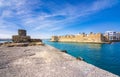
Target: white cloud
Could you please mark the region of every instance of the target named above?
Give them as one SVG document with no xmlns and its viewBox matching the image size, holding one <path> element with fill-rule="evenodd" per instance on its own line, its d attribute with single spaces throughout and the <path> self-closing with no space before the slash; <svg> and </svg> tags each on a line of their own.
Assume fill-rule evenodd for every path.
<svg viewBox="0 0 120 77">
<path fill-rule="evenodd" d="M 103 10 L 107 8 L 109 8 L 116 4 L 117 2 L 118 4 L 118 0 L 99 0 L 94 2 L 93 2 L 87 10 L 89 12 L 93 11 L 97 12 Z"/>
<path fill-rule="evenodd" d="M 73 5 L 69 3 L 65 3 L 64 5 L 60 6 L 54 3 L 55 2 L 47 3 L 37 0 L 29 0 L 31 1 L 25 0 L 0 0 L 0 9 L 2 10 L 0 14 L 0 32 L 2 32 L 4 33 L 1 29 L 12 31 L 13 31 L 13 29 L 7 29 L 10 28 L 14 28 L 14 30 L 19 28 L 32 29 L 30 30 L 41 31 L 41 30 L 48 31 L 56 31 L 61 29 L 65 29 L 63 28 L 70 25 L 67 24 L 76 21 L 78 17 L 79 18 L 84 16 L 88 16 L 95 13 L 107 8 L 109 8 L 116 4 L 118 0 L 97 0 L 93 2 L 87 4 L 83 4 L 79 3 L 78 5 Z M 44 5 L 51 13 L 49 13 L 45 12 L 42 8 L 43 8 Z M 60 19 L 56 19 L 57 16 L 62 16 L 66 18 Z M 36 11 L 35 10 L 37 9 L 41 9 L 43 10 Z M 0 36 L 3 36 L 4 38 L 3 34 L 0 34 Z M 15 21 L 12 21 L 12 19 L 15 19 Z M 55 5 L 52 5 L 53 4 Z M 20 26 L 21 25 L 23 26 Z"/>
<path fill-rule="evenodd" d="M 0 29 L 0 38 L 12 38 L 12 35 L 18 34 L 14 32 L 9 30 L 4 29 Z"/>
</svg>

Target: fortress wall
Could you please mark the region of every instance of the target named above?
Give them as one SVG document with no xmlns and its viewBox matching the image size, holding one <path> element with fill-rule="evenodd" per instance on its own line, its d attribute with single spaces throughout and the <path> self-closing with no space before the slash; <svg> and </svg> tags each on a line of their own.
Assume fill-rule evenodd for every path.
<svg viewBox="0 0 120 77">
<path fill-rule="evenodd" d="M 109 36 L 105 35 L 104 40 L 109 41 Z"/>
<path fill-rule="evenodd" d="M 52 36 L 51 41 L 57 41 L 56 37 L 58 36 Z"/>
<path fill-rule="evenodd" d="M 31 36 L 23 36 L 16 35 L 12 36 L 12 41 L 17 43 L 24 42 L 29 42 L 31 38 L 29 37 Z"/>
<path fill-rule="evenodd" d="M 69 42 L 74 41 L 75 42 L 76 41 L 74 37 L 73 38 L 69 37 L 63 37 L 58 39 L 60 40 L 58 41 L 64 41 Z"/>
<path fill-rule="evenodd" d="M 88 37 L 87 37 L 90 42 L 102 42 L 101 37 L 102 39 L 101 34 L 89 34 Z"/>
<path fill-rule="evenodd" d="M 74 35 L 70 36 L 72 35 L 60 36 L 53 36 L 51 41 L 55 41 L 66 42 L 105 42 L 108 40 L 106 39 L 105 38 L 102 34 L 98 33 L 96 34 L 90 34 L 86 35 L 88 34 L 82 34 L 76 35 L 72 36 Z"/>
</svg>

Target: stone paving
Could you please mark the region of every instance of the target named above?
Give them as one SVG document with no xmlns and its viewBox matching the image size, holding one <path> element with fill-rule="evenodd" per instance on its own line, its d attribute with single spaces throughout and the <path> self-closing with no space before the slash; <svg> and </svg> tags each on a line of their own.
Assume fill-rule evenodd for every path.
<svg viewBox="0 0 120 77">
<path fill-rule="evenodd" d="M 83 61 L 78 60 L 75 58 L 63 52 L 59 52 L 61 51 L 53 47 L 46 45 L 42 46 L 36 46 L 18 47 L 0 47 L 0 77 L 120 77 L 109 72 L 103 70 L 94 66 Z"/>
</svg>

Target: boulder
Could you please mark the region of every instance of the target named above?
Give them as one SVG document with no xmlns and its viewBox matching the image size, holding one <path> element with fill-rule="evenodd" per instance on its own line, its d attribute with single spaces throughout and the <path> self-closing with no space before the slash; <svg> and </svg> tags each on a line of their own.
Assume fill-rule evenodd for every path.
<svg viewBox="0 0 120 77">
<path fill-rule="evenodd" d="M 4 45 L 2 44 L 4 43 L 0 43 L 0 46 Z"/>
<path fill-rule="evenodd" d="M 30 39 L 30 42 L 42 42 L 42 40 L 40 39 Z"/>
<path fill-rule="evenodd" d="M 62 50 L 61 52 L 67 53 L 67 50 Z"/>
<path fill-rule="evenodd" d="M 77 60 L 83 61 L 84 59 L 81 57 L 76 57 Z"/>
</svg>

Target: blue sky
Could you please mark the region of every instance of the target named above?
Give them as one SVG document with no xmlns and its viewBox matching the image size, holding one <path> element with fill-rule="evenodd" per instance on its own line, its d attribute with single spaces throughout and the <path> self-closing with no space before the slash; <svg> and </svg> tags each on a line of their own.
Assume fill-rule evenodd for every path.
<svg viewBox="0 0 120 77">
<path fill-rule="evenodd" d="M 0 0 L 0 38 L 11 38 L 11 36 L 17 34 L 17 30 L 20 29 L 26 29 L 28 34 L 35 38 L 49 38 L 53 35 L 61 35 L 72 34 L 76 34 L 80 32 L 87 32 L 85 33 L 94 32 L 99 32 L 104 33 L 104 32 L 109 30 L 116 31 L 120 31 L 120 0 Z"/>
</svg>

